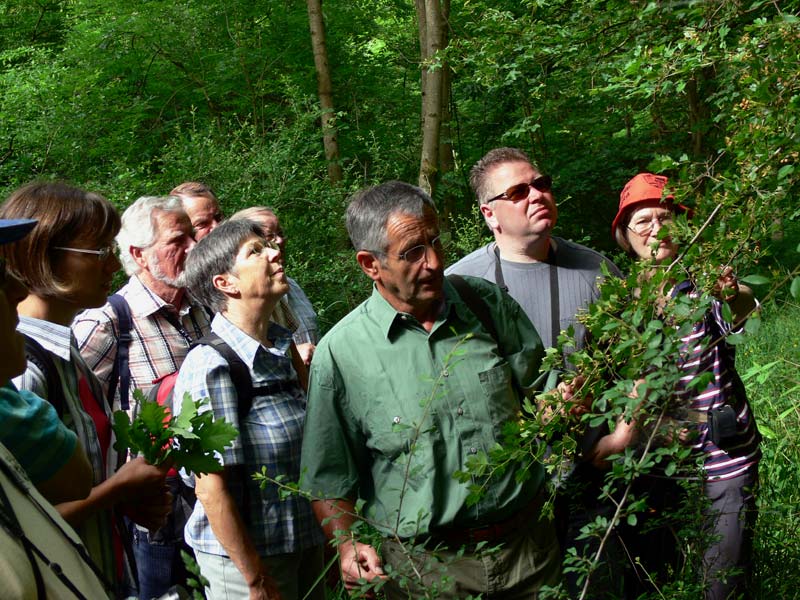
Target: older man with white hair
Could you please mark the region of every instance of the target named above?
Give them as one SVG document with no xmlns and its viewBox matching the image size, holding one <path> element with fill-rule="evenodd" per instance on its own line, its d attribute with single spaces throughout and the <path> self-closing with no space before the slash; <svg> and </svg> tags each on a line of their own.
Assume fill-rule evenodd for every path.
<svg viewBox="0 0 800 600">
<path fill-rule="evenodd" d="M 191 299 L 184 288 L 183 274 L 186 257 L 195 244 L 192 224 L 178 197 L 140 197 L 122 214 L 122 226 L 117 238 L 121 261 L 130 279 L 117 293 L 127 304 L 131 319 L 130 339 L 120 344 L 120 318 L 110 302 L 102 307 L 85 311 L 77 316 L 72 326 L 82 356 L 101 382 L 115 408 L 128 408 L 134 414 L 137 410 L 132 393 L 137 387 L 146 393 L 159 379 L 178 370 L 194 341 L 206 334 L 210 328 L 209 318 L 203 307 Z M 134 547 L 139 575 L 139 596 L 143 598 L 157 597 L 165 593 L 171 585 L 181 582 L 185 576 L 179 550 L 183 544 L 183 518 L 178 497 L 175 513 L 167 525 L 154 534 L 143 531 L 134 531 Z M 120 392 L 117 356 L 121 346 L 127 349 L 130 380 L 129 392 Z M 174 478 L 174 486 L 178 489 L 178 479 Z"/>
</svg>

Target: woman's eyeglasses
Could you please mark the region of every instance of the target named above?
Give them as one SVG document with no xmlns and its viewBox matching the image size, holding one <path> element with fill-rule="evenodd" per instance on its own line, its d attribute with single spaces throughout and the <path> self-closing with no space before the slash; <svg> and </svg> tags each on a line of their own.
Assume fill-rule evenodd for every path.
<svg viewBox="0 0 800 600">
<path fill-rule="evenodd" d="M 550 192 L 552 188 L 552 177 L 548 175 L 541 175 L 529 182 L 523 182 L 510 187 L 502 193 L 488 200 L 487 203 L 497 200 L 509 200 L 514 202 L 527 199 L 530 192 L 531 187 L 542 193 Z"/>
<path fill-rule="evenodd" d="M 111 245 L 103 247 L 97 250 L 66 247 L 53 247 L 54 250 L 59 250 L 79 253 L 96 255 L 98 257 L 98 261 L 104 261 L 109 258 L 112 254 L 116 254 L 118 247 L 115 243 Z"/>
<path fill-rule="evenodd" d="M 673 223 L 673 214 L 668 212 L 666 213 L 657 214 L 646 220 L 642 219 L 628 225 L 627 227 L 629 230 L 642 237 L 650 235 L 654 228 L 655 222 L 657 222 L 660 228 Z"/>
</svg>

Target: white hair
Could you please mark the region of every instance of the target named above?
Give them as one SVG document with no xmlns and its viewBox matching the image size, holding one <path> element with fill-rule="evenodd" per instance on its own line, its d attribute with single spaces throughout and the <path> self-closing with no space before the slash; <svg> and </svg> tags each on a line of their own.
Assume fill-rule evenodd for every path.
<svg viewBox="0 0 800 600">
<path fill-rule="evenodd" d="M 157 231 L 156 222 L 153 218 L 153 213 L 157 210 L 171 212 L 184 212 L 180 198 L 173 196 L 144 196 L 139 198 L 125 210 L 121 217 L 121 228 L 116 240 L 120 248 L 120 256 L 125 272 L 130 276 L 137 274 L 142 269 L 135 261 L 129 251 L 131 246 L 143 249 L 149 248 L 156 241 Z"/>
</svg>

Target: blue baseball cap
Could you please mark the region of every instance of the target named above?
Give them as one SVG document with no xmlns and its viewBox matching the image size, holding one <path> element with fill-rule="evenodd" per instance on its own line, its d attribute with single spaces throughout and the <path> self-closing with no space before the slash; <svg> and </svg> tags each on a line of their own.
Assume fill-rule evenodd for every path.
<svg viewBox="0 0 800 600">
<path fill-rule="evenodd" d="M 37 224 L 37 220 L 29 219 L 0 219 L 0 245 L 14 242 L 19 240 L 26 236 L 33 228 Z"/>
</svg>

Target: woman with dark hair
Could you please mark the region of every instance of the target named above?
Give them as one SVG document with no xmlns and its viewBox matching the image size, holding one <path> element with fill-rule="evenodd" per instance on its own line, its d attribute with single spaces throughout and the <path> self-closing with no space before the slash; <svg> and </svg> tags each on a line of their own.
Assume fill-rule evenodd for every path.
<svg viewBox="0 0 800 600">
<path fill-rule="evenodd" d="M 242 598 L 323 599 L 321 577 L 324 539 L 307 500 L 297 496 L 281 497 L 278 487 L 268 482 L 263 488 L 250 476 L 264 468 L 269 477 L 298 481 L 300 476 L 300 456 L 306 401 L 288 355 L 292 333 L 270 320 L 271 313 L 289 287 L 283 268 L 281 252 L 275 244 L 266 241 L 259 226 L 247 219 L 222 223 L 198 243 L 186 261 L 187 284 L 197 299 L 216 313 L 211 328 L 247 368 L 252 384 L 252 401 L 244 411 L 233 367 L 213 346 L 202 344 L 190 351 L 182 365 L 174 389 L 175 397 L 209 398 L 215 418 L 223 418 L 237 427 L 241 435 L 221 455 L 225 470 L 186 480 L 195 487 L 198 501 L 185 529 L 186 542 L 193 548 L 202 574 L 209 580 L 208 600 Z"/>
<path fill-rule="evenodd" d="M 28 338 L 30 360 L 24 373 L 13 380 L 19 388 L 30 390 L 55 406 L 64 423 L 76 433 L 90 460 L 93 473 L 93 486 L 88 498 L 58 504 L 57 510 L 77 530 L 93 559 L 108 579 L 121 586 L 124 569 L 121 518 L 123 514 L 149 527 L 158 527 L 169 511 L 169 497 L 162 491 L 166 470 L 149 465 L 140 457 L 124 463 L 115 451 L 110 411 L 97 379 L 81 358 L 69 325 L 80 310 L 103 305 L 110 290 L 113 275 L 121 267 L 115 251 L 114 239 L 120 228 L 120 219 L 114 207 L 102 196 L 59 182 L 35 182 L 16 189 L 0 208 L 0 219 L 36 219 L 38 223 L 27 237 L 7 247 L 5 254 L 8 268 L 28 287 L 28 295 L 19 305 L 20 324 L 17 329 Z"/>
<path fill-rule="evenodd" d="M 76 534 L 55 511 L 50 503 L 54 493 L 63 500 L 87 497 L 90 490 L 91 476 L 89 464 L 73 432 L 67 429 L 47 402 L 28 392 L 19 392 L 8 380 L 24 371 L 26 362 L 23 338 L 16 330 L 18 305 L 27 295 L 27 288 L 11 273 L 6 271 L 6 259 L 0 258 L 0 387 L 0 538 L 0 587 L 3 599 L 30 598 L 35 592 L 39 598 L 61 598 L 70 597 L 105 598 L 109 595 Z M 28 219 L 0 220 L 0 250 L 26 236 L 37 222 Z"/>
<path fill-rule="evenodd" d="M 678 362 L 680 379 L 673 394 L 677 411 L 676 422 L 683 422 L 676 432 L 681 443 L 690 446 L 702 462 L 702 488 L 710 506 L 704 510 L 703 523 L 709 541 L 703 557 L 704 583 L 707 587 L 705 598 L 716 600 L 735 597 L 745 592 L 744 584 L 750 568 L 752 536 L 757 512 L 755 497 L 760 457 L 760 436 L 740 378 L 736 371 L 734 347 L 726 343 L 726 336 L 741 330 L 747 317 L 757 306 L 751 290 L 739 282 L 729 268 L 725 268 L 716 283 L 710 305 L 706 313 L 681 340 Z M 651 278 L 657 270 L 678 258 L 678 246 L 667 231 L 678 215 L 689 210 L 677 203 L 667 188 L 667 177 L 642 172 L 628 182 L 621 194 L 618 212 L 612 224 L 612 232 L 619 245 L 637 261 L 646 261 L 653 266 L 642 273 L 645 278 Z M 669 279 L 664 294 L 667 299 L 687 295 L 691 298 L 700 298 L 700 294 L 687 271 L 680 270 L 681 275 Z M 602 453 L 608 455 L 619 451 L 639 434 L 635 423 L 622 424 L 609 439 L 617 435 L 616 447 Z M 708 384 L 693 387 L 691 383 L 703 375 L 708 378 Z"/>
</svg>

